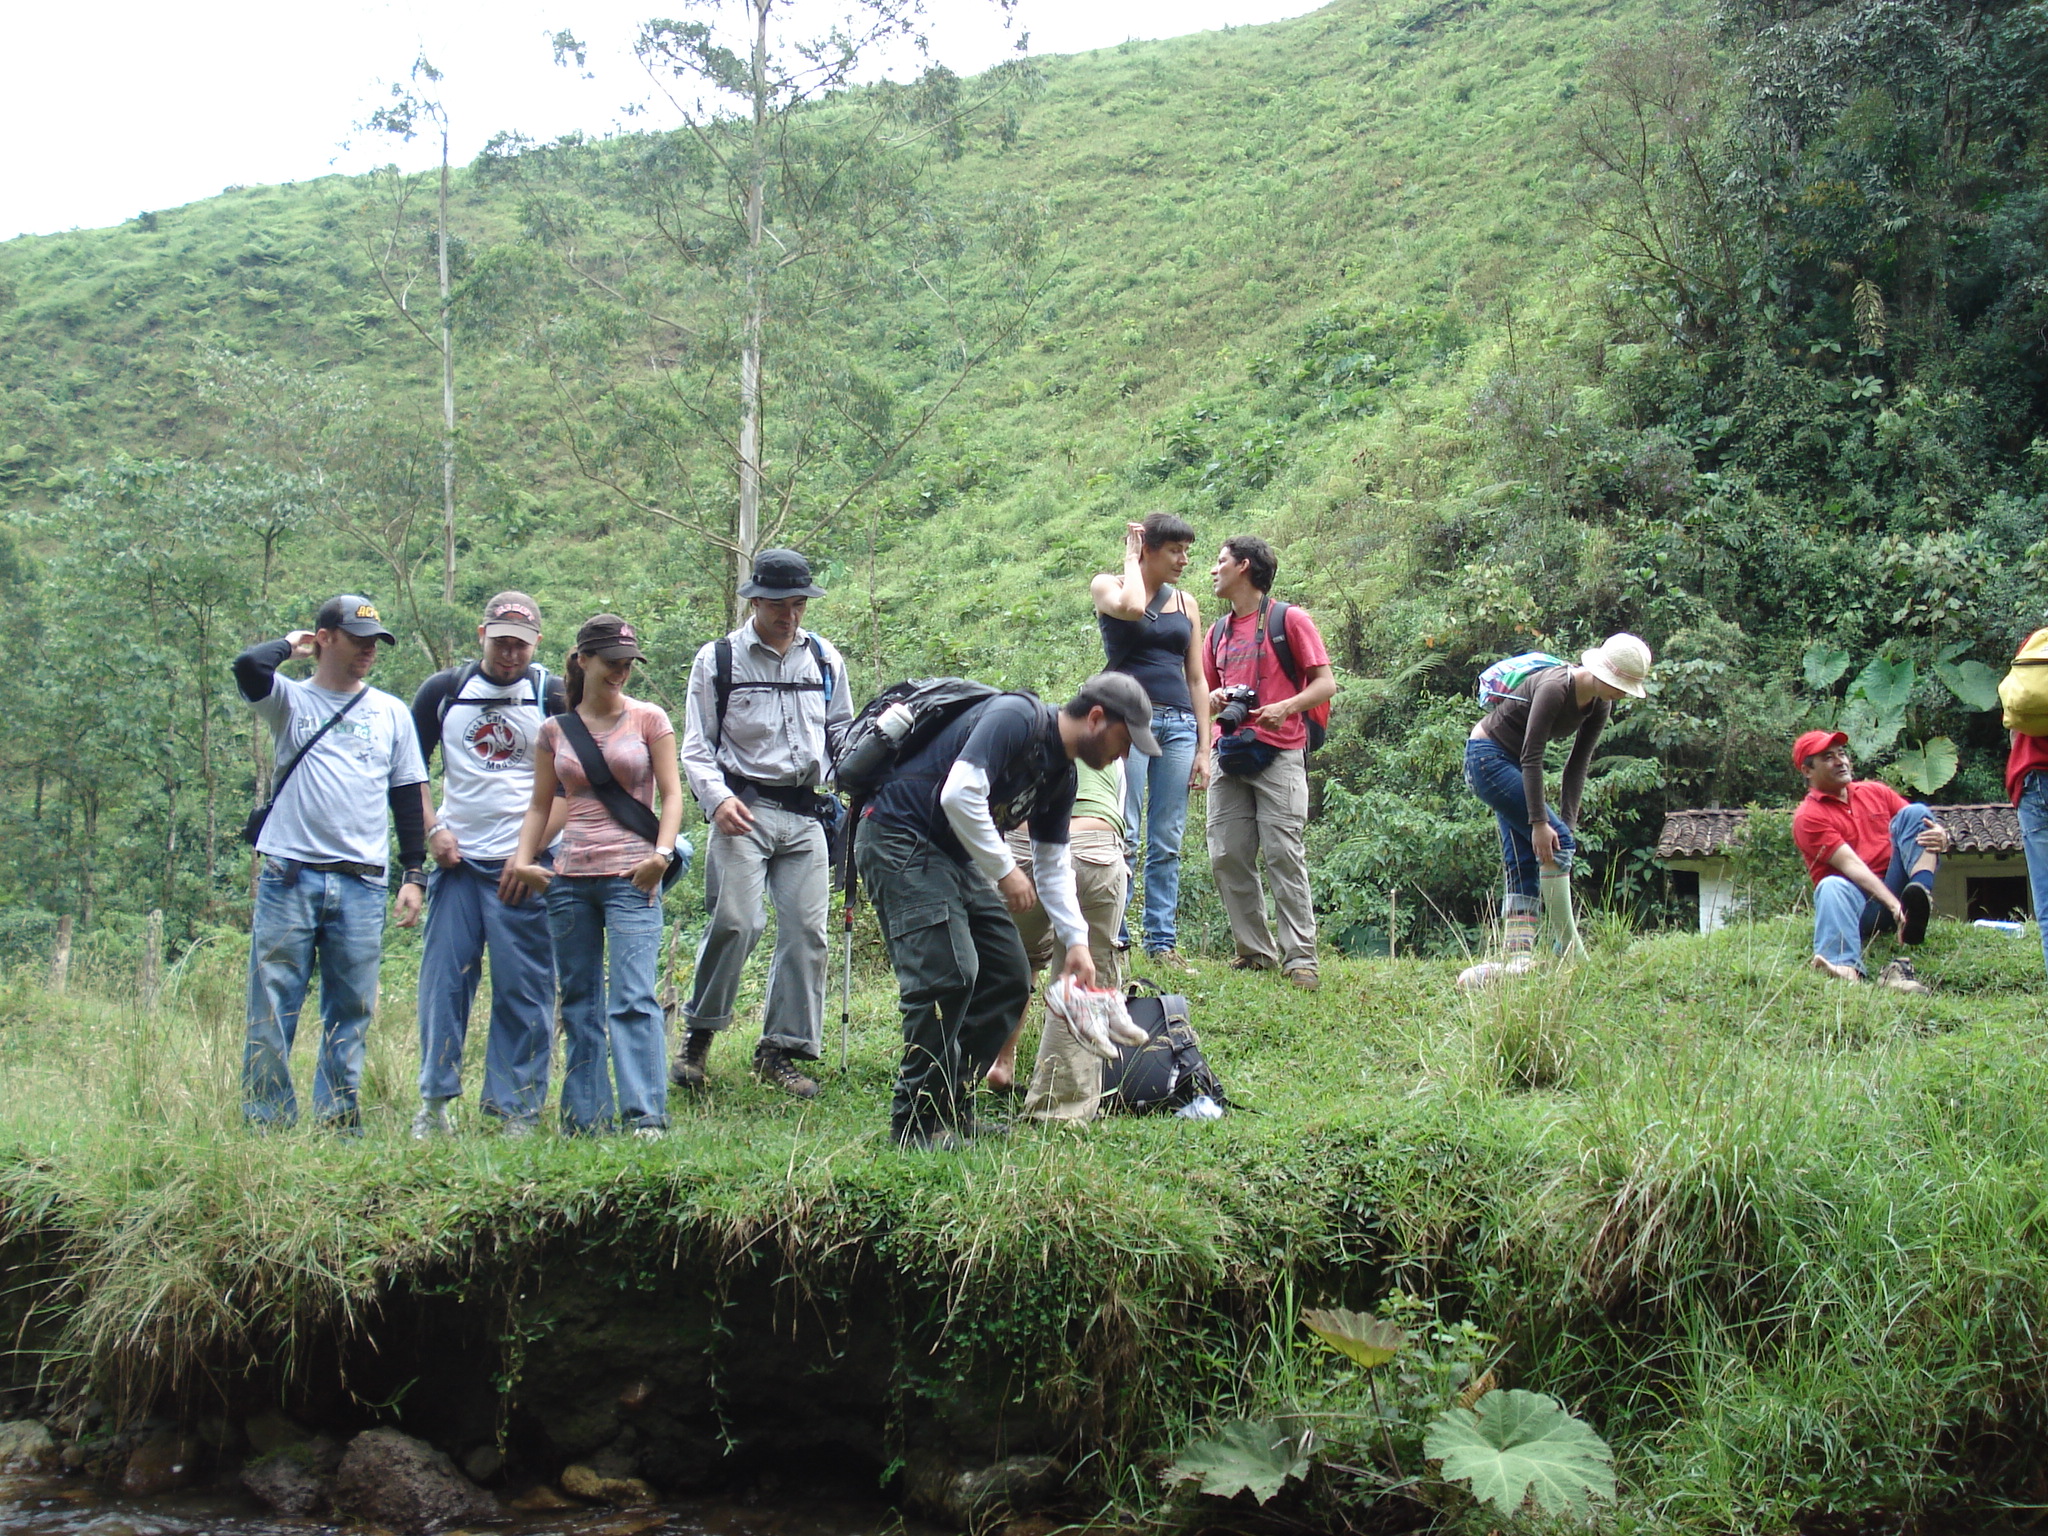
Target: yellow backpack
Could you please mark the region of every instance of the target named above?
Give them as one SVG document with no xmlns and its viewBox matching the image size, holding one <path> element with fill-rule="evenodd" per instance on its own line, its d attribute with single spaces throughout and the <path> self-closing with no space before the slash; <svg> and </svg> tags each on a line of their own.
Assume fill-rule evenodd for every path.
<svg viewBox="0 0 2048 1536">
<path fill-rule="evenodd" d="M 2005 728 L 2032 736 L 2048 736 L 2048 627 L 2032 633 L 2019 649 L 2014 664 L 2000 685 L 1999 692 Z"/>
</svg>

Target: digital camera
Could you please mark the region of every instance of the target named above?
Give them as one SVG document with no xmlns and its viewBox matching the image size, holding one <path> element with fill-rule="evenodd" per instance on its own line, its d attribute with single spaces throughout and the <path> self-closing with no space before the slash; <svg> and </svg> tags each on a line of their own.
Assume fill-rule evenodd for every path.
<svg viewBox="0 0 2048 1536">
<path fill-rule="evenodd" d="M 1248 684 L 1227 686 L 1219 691 L 1224 702 L 1215 717 L 1215 723 L 1222 734 L 1231 735 L 1245 725 L 1253 711 L 1259 707 L 1256 688 Z"/>
</svg>

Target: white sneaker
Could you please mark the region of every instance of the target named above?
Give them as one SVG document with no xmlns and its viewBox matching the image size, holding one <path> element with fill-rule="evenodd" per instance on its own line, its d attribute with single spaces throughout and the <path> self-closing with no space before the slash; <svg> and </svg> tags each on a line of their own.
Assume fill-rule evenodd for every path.
<svg viewBox="0 0 2048 1536">
<path fill-rule="evenodd" d="M 449 1111 L 451 1100 L 444 1098 L 430 1098 L 423 1101 L 411 1124 L 411 1138 L 417 1140 L 429 1140 L 453 1135 L 455 1130 Z"/>
<path fill-rule="evenodd" d="M 643 1141 L 659 1141 L 666 1138 L 666 1129 L 658 1126 L 640 1126 L 633 1129 L 631 1133 L 633 1139 Z"/>
</svg>

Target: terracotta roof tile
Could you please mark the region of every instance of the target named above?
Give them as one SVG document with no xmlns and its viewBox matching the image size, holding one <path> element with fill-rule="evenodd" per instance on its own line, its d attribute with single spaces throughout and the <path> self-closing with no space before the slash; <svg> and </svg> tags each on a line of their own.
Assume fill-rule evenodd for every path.
<svg viewBox="0 0 2048 1536">
<path fill-rule="evenodd" d="M 1660 859 L 1712 858 L 1726 853 L 1749 814 L 1743 809 L 1687 809 L 1667 812 L 1656 851 Z M 1955 851 L 1966 853 L 2017 853 L 2022 847 L 2016 811 L 2010 804 L 1994 803 L 1932 807 L 1954 840 Z"/>
</svg>

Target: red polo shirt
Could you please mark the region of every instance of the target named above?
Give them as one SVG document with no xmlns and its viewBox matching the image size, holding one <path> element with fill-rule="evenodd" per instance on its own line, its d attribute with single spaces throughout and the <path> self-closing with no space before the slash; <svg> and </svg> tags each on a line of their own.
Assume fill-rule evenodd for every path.
<svg viewBox="0 0 2048 1536">
<path fill-rule="evenodd" d="M 1796 809 L 1793 818 L 1793 838 L 1816 885 L 1834 871 L 1828 861 L 1834 850 L 1846 843 L 1874 874 L 1884 875 L 1891 859 L 1890 821 L 1909 802 L 1883 782 L 1853 780 L 1848 787 L 1848 802 L 1812 789 Z"/>
</svg>

